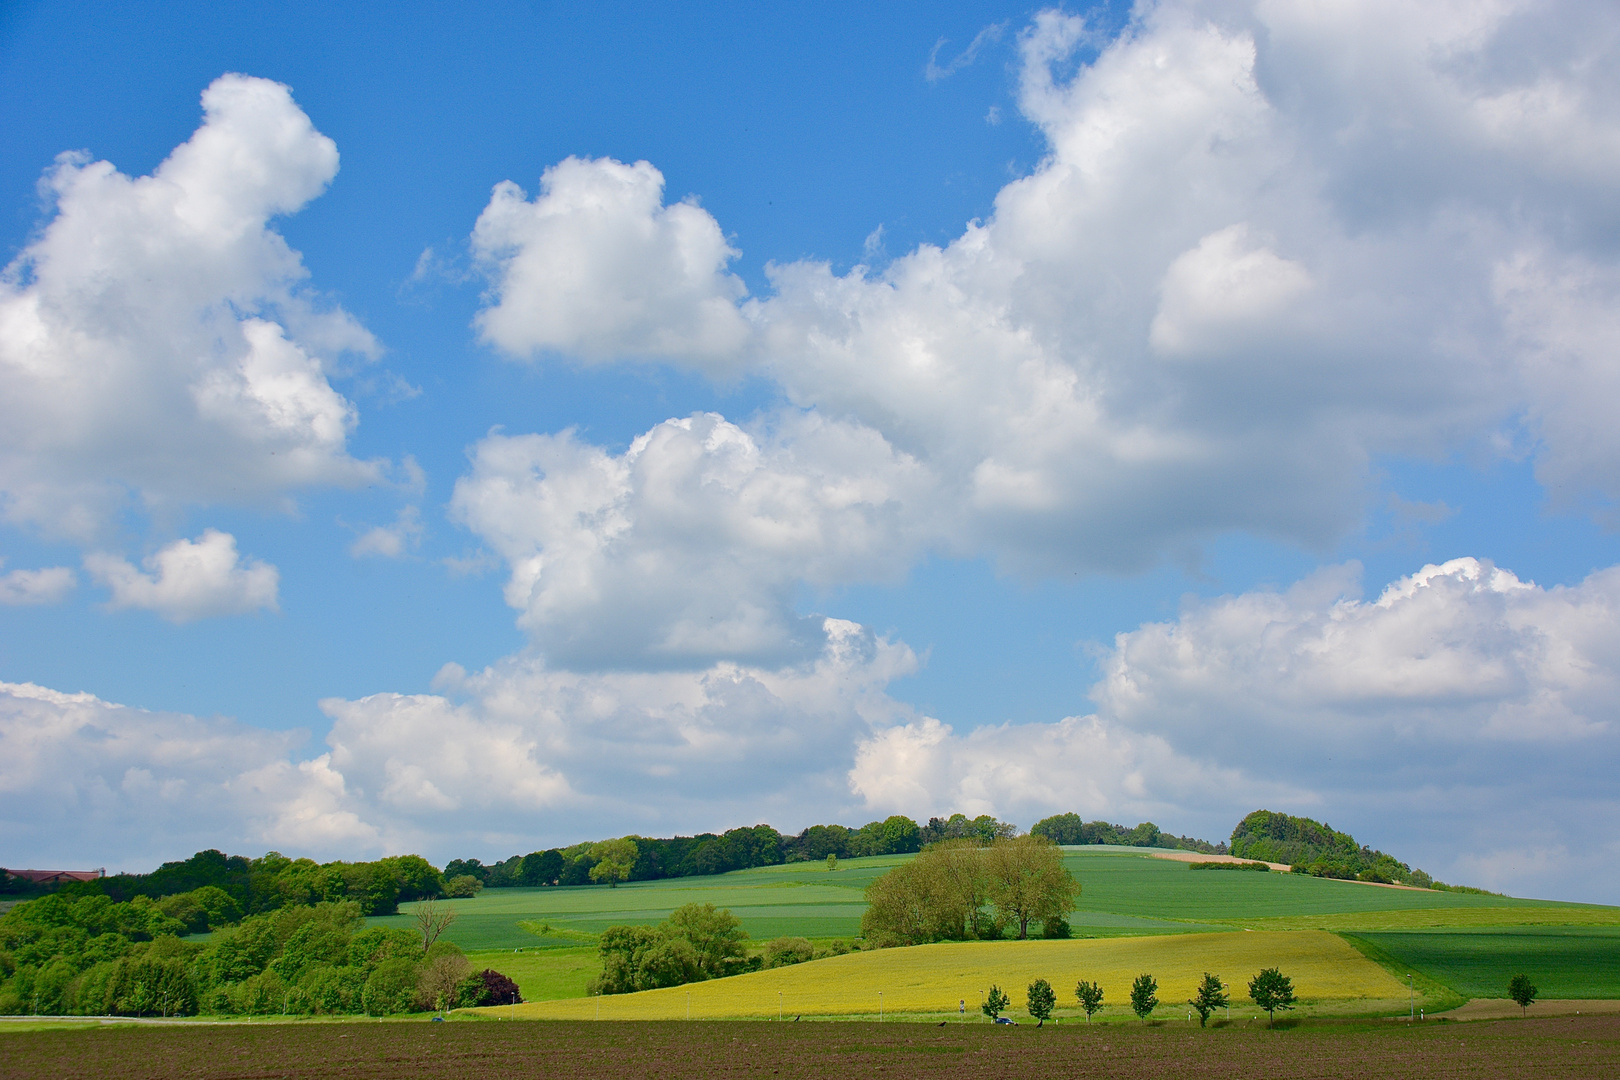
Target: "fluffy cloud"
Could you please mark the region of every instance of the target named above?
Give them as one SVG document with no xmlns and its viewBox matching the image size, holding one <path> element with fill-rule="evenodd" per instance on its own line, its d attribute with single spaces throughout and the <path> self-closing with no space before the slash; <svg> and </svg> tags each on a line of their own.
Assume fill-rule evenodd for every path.
<svg viewBox="0 0 1620 1080">
<path fill-rule="evenodd" d="M 577 672 L 554 667 L 530 653 L 471 674 L 449 664 L 432 695 L 382 694 L 321 702 L 332 723 L 325 754 L 296 761 L 287 738 L 220 722 L 152 714 L 34 687 L 0 687 L 0 811 L 18 821 L 34 803 L 51 807 L 25 834 L 35 850 L 86 851 L 70 836 L 119 837 L 125 820 L 150 820 L 166 857 L 195 834 L 198 807 L 216 806 L 214 834 L 303 851 L 418 850 L 442 860 L 471 846 L 504 854 L 538 844 L 640 831 L 671 831 L 768 821 L 781 827 L 898 813 L 987 812 L 1023 823 L 1066 810 L 1131 822 L 1144 818 L 1214 839 L 1257 805 L 1324 817 L 1443 877 L 1534 895 L 1603 899 L 1620 883 L 1604 826 L 1619 810 L 1611 779 L 1620 761 L 1620 567 L 1599 572 L 1577 586 L 1544 589 L 1478 559 L 1460 559 L 1401 578 L 1371 600 L 1358 599 L 1354 567 L 1326 573 L 1284 592 L 1256 592 L 1192 605 L 1177 619 L 1121 634 L 1104 660 L 1092 715 L 958 732 L 893 700 L 887 688 L 917 666 L 910 650 L 844 621 L 824 620 L 821 649 L 811 660 L 772 667 L 719 663 L 697 670 Z"/>
<path fill-rule="evenodd" d="M 54 567 L 35 570 L 17 569 L 0 576 L 0 605 L 35 605 L 56 603 L 77 585 L 77 578 L 71 569 L 64 567 Z"/>
<path fill-rule="evenodd" d="M 1357 567 L 1325 571 L 1285 592 L 1255 592 L 1192 605 L 1175 622 L 1148 624 L 1118 637 L 1092 693 L 1098 712 L 1049 724 L 991 726 L 960 734 L 926 717 L 884 728 L 863 739 L 849 781 L 871 808 L 916 813 L 964 807 L 1031 820 L 1060 809 L 1107 817 L 1167 821 L 1215 839 L 1257 805 L 1323 817 L 1443 877 L 1533 895 L 1605 899 L 1620 882 L 1612 856 L 1620 849 L 1602 828 L 1620 809 L 1612 785 L 1620 748 L 1620 567 L 1599 571 L 1577 586 L 1544 589 L 1481 560 L 1465 558 L 1425 568 L 1388 586 L 1374 601 L 1359 600 Z"/>
<path fill-rule="evenodd" d="M 341 783 L 320 758 L 295 766 L 287 756 L 304 733 L 268 733 L 231 722 L 125 708 L 84 693 L 63 693 L 29 684 L 0 683 L 0 819 L 8 839 L 8 859 L 59 867 L 64 862 L 148 871 L 162 861 L 209 846 L 256 853 L 279 844 L 300 851 L 350 856 L 358 848 L 378 846 L 378 834 L 347 809 Z"/>
<path fill-rule="evenodd" d="M 578 441 L 571 433 L 512 437 L 494 433 L 477 444 L 470 473 L 457 482 L 451 512 L 509 563 L 507 599 L 550 662 L 564 667 L 632 665 L 705 667 L 720 659 L 770 665 L 811 657 L 822 648 L 821 620 L 794 614 L 793 603 L 799 583 L 830 584 L 855 579 L 901 576 L 917 550 L 919 493 L 931 482 L 910 458 L 896 452 L 869 429 L 790 412 L 748 431 L 710 413 L 664 422 L 616 456 Z"/>
<path fill-rule="evenodd" d="M 725 664 L 694 672 L 580 674 L 547 668 L 537 657 L 515 657 L 471 676 L 452 665 L 439 678 L 442 695 L 385 694 L 321 702 L 332 721 L 327 752 L 301 761 L 291 753 L 303 735 L 267 733 L 227 722 L 151 713 L 28 685 L 0 684 L 0 815 L 17 858 L 100 860 L 147 867 L 189 845 L 343 855 L 418 850 L 441 861 L 476 848 L 509 851 L 631 831 L 691 829 L 771 821 L 786 825 L 806 815 L 829 820 L 860 812 L 846 782 L 858 740 L 911 714 L 884 694 L 887 682 L 916 668 L 912 653 L 850 624 L 828 620 L 823 651 L 806 663 L 768 669 Z"/>
<path fill-rule="evenodd" d="M 279 575 L 275 567 L 255 559 L 240 559 L 234 536 L 209 528 L 194 541 L 179 539 L 143 561 L 148 573 L 143 573 L 121 557 L 96 552 L 85 558 L 86 571 L 111 590 L 110 608 L 150 609 L 178 624 L 206 617 L 246 613 L 262 609 L 276 610 Z"/>
<path fill-rule="evenodd" d="M 82 154 L 63 154 L 43 181 L 56 213 L 0 279 L 0 511 L 7 520 L 87 541 L 100 535 L 133 495 L 146 509 L 159 510 L 203 502 L 274 499 L 302 486 L 375 481 L 382 466 L 353 460 L 344 448 L 356 411 L 327 381 L 328 364 L 343 353 L 372 356 L 378 349 L 370 334 L 341 309 L 320 306 L 304 287 L 305 268 L 268 219 L 296 211 L 325 188 L 338 169 L 337 149 L 295 105 L 286 87 L 265 80 L 227 74 L 203 93 L 204 123 L 149 176 L 132 178 Z"/>
<path fill-rule="evenodd" d="M 1159 737 L 1195 759 L 1267 782 L 1289 780 L 1308 787 L 1341 827 L 1351 822 L 1439 874 L 1482 875 L 1491 851 L 1563 851 L 1556 874 L 1500 864 L 1478 883 L 1541 894 L 1611 896 L 1617 878 L 1589 857 L 1607 841 L 1592 828 L 1620 811 L 1611 780 L 1620 761 L 1620 567 L 1599 571 L 1576 586 L 1543 589 L 1487 562 L 1464 557 L 1393 582 L 1373 601 L 1358 600 L 1354 568 L 1325 572 L 1282 593 L 1252 593 L 1192 606 L 1174 623 L 1151 624 L 1119 637 L 1094 694 L 1101 715 L 1137 733 Z"/>
<path fill-rule="evenodd" d="M 1620 735 L 1620 634 L 1620 567 L 1601 571 L 1575 586 L 1546 590 L 1480 560 L 1464 558 L 1424 569 L 1389 586 L 1372 602 L 1356 599 L 1355 567 L 1324 571 L 1281 593 L 1252 593 L 1191 606 L 1175 623 L 1151 624 L 1119 637 L 1096 696 L 1103 712 L 1135 728 L 1169 737 L 1183 750 L 1238 767 L 1251 761 L 1257 740 L 1271 769 L 1300 768 L 1342 784 L 1360 782 L 1368 771 L 1404 784 L 1413 769 L 1432 782 L 1441 775 L 1494 782 L 1548 760 L 1566 769 L 1575 747 L 1593 794 L 1605 789 Z"/>
<path fill-rule="evenodd" d="M 724 269 L 735 255 L 713 217 L 690 201 L 663 206 L 664 176 L 645 160 L 629 166 L 609 159 L 585 160 L 572 157 L 544 171 L 538 196 L 532 201 L 511 181 L 498 184 L 472 235 L 473 254 L 492 281 L 492 301 L 477 318 L 483 340 L 519 357 L 553 349 L 596 361 L 633 355 L 705 365 L 731 363 L 748 332 L 735 304 L 746 292 L 741 280 Z"/>
<path fill-rule="evenodd" d="M 986 725 L 961 735 L 934 719 L 926 718 L 882 730 L 861 743 L 849 783 L 873 811 L 915 814 L 988 813 L 1028 825 L 1054 812 L 1078 812 L 1084 816 L 1134 823 L 1144 820 L 1219 822 L 1211 836 L 1220 836 L 1257 802 L 1310 799 L 1308 790 L 1274 783 L 1257 783 L 1237 768 L 1214 767 L 1179 753 L 1163 737 L 1133 732 L 1094 716 L 1066 718 L 1055 723 Z"/>
<path fill-rule="evenodd" d="M 937 477 L 911 509 L 945 543 L 1028 572 L 1138 568 L 1227 530 L 1320 546 L 1354 525 L 1370 487 L 1367 463 L 1376 454 L 1430 455 L 1466 445 L 1533 446 L 1543 479 L 1570 495 L 1613 495 L 1620 439 L 1600 408 L 1611 397 L 1619 278 L 1610 179 L 1620 168 L 1620 72 L 1606 50 L 1617 16 L 1572 5 L 1428 5 L 1421 14 L 1382 4 L 1332 6 L 1282 0 L 1212 6 L 1173 1 L 1140 7 L 1129 28 L 1069 78 L 1058 75 L 1088 33 L 1080 18 L 1043 12 L 1022 35 L 1021 109 L 1047 139 L 1048 157 L 997 195 L 993 214 L 943 247 L 923 245 L 877 274 L 805 262 L 767 267 L 775 294 L 735 306 L 749 333 L 697 334 L 728 298 L 719 226 L 704 218 L 707 245 L 676 274 L 659 215 L 698 210 L 658 204 L 654 177 L 611 162 L 564 162 L 550 195 L 532 206 L 503 188 L 480 221 L 474 250 L 489 250 L 486 224 L 520 209 L 569 241 L 501 229 L 505 268 L 538 259 L 546 275 L 502 271 L 484 329 L 534 313 L 551 330 L 505 345 L 515 353 L 542 346 L 590 358 L 654 354 L 714 371 L 719 349 L 776 380 L 796 405 L 866 427 Z M 588 237 L 599 232 L 615 266 L 640 267 L 670 284 L 653 304 L 599 304 L 555 283 L 574 265 L 583 283 L 598 281 Z M 633 213 L 592 197 L 610 178 L 638 192 Z M 651 347 L 656 328 L 698 348 Z"/>
</svg>

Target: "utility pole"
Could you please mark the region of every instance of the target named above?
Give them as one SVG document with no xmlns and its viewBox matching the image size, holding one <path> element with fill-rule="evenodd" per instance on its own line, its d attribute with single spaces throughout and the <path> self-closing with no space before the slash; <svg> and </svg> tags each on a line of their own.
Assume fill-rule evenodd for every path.
<svg viewBox="0 0 1620 1080">
<path fill-rule="evenodd" d="M 1415 1019 L 1415 993 L 1413 985 L 1413 976 L 1409 973 L 1408 977 L 1409 981 L 1409 1023 Z"/>
</svg>

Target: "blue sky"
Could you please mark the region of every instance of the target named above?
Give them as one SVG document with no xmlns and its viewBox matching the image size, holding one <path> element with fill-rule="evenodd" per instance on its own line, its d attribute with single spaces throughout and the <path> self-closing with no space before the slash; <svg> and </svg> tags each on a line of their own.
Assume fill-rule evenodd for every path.
<svg viewBox="0 0 1620 1080">
<path fill-rule="evenodd" d="M 1218 838 L 1259 805 L 1323 818 L 1440 876 L 1542 895 L 1611 900 L 1620 590 L 1616 546 L 1616 171 L 1620 165 L 1614 18 L 1574 5 L 1435 8 L 1172 3 L 1059 10 L 1007 5 L 633 6 L 164 6 L 18 4 L 0 14 L 0 217 L 9 268 L 0 303 L 0 646 L 0 803 L 13 861 L 141 867 L 206 846 L 352 857 L 383 850 L 494 857 L 589 837 L 968 811 L 1030 822 L 1061 810 Z"/>
</svg>

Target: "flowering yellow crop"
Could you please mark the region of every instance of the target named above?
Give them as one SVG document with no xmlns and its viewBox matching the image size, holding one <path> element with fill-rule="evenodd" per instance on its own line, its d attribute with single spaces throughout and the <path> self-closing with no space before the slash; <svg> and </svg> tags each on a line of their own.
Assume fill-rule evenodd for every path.
<svg viewBox="0 0 1620 1080">
<path fill-rule="evenodd" d="M 513 1017 L 571 1019 L 694 1019 L 904 1015 L 961 1016 L 983 1021 L 979 1008 L 983 992 L 996 983 L 1015 1003 L 1009 1014 L 1022 1016 L 1026 986 L 1037 977 L 1047 979 L 1059 993 L 1059 1015 L 1078 1014 L 1073 988 L 1080 979 L 1100 982 L 1105 991 L 1103 1016 L 1126 1011 L 1131 980 L 1144 971 L 1157 977 L 1161 1016 L 1179 1016 L 1206 970 L 1228 983 L 1234 1008 L 1253 1012 L 1246 996 L 1247 983 L 1262 967 L 1277 967 L 1290 977 L 1301 1004 L 1312 1011 L 1406 1006 L 1407 987 L 1330 932 L 1308 931 L 1240 932 L 1081 940 L 946 943 L 850 954 L 788 967 L 636 994 L 539 1002 L 479 1012 Z"/>
</svg>

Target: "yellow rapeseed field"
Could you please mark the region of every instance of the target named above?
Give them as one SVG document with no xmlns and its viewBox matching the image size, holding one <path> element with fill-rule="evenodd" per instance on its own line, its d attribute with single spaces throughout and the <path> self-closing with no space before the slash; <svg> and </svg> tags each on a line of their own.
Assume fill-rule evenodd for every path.
<svg viewBox="0 0 1620 1080">
<path fill-rule="evenodd" d="M 956 1017 L 963 1002 L 968 1018 L 983 1021 L 979 1008 L 983 992 L 996 983 L 1015 1003 L 1008 1015 L 1022 1017 L 1026 988 L 1035 977 L 1047 978 L 1059 995 L 1060 1015 L 1076 1015 L 1075 986 L 1081 978 L 1102 983 L 1106 1016 L 1127 1013 L 1131 982 L 1140 972 L 1152 973 L 1159 983 L 1160 1016 L 1181 1017 L 1204 971 L 1216 974 L 1231 987 L 1234 1013 L 1254 1014 L 1246 996 L 1247 981 L 1263 967 L 1278 967 L 1291 978 L 1302 1005 L 1310 1011 L 1368 1011 L 1406 1006 L 1407 987 L 1331 933 L 1306 930 L 1281 932 L 1240 932 L 1061 941 L 1022 941 L 948 943 L 857 953 L 724 979 L 635 994 L 539 1002 L 479 1012 L 523 1018 L 588 1019 L 691 1019 L 862 1016 L 898 1014 Z"/>
</svg>

